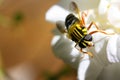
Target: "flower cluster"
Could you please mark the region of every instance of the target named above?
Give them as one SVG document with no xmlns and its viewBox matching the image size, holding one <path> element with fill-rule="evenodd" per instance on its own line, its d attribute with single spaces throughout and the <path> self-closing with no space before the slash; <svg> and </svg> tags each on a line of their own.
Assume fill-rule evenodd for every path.
<svg viewBox="0 0 120 80">
<path fill-rule="evenodd" d="M 90 58 L 86 53 L 84 59 L 80 59 L 82 55 L 76 48 L 74 48 L 75 43 L 67 38 L 66 37 L 66 36 L 61 33 L 56 29 L 54 29 L 53 34 L 54 32 L 54 36 L 51 43 L 53 50 L 55 55 L 78 70 L 78 80 L 119 80 L 120 78 L 120 76 L 118 75 L 120 72 L 119 68 L 120 64 L 119 65 L 120 59 L 120 43 L 119 45 L 120 39 L 120 34 L 119 36 L 120 28 L 120 22 L 119 24 L 120 18 L 120 11 L 119 7 L 120 1 L 118 0 L 74 0 L 78 6 L 81 11 L 87 11 L 88 13 L 86 19 L 85 17 L 86 27 L 92 21 L 96 22 L 99 27 L 109 33 L 113 32 L 117 33 L 113 35 L 107 35 L 99 32 L 92 35 L 93 37 L 93 41 L 95 45 L 96 46 L 87 49 L 87 51 L 93 52 L 94 56 L 93 58 Z M 58 21 L 63 21 L 64 23 L 66 16 L 71 12 L 67 9 L 69 9 L 69 5 L 72 0 L 60 0 L 60 2 L 49 9 L 46 14 L 46 20 L 52 22 L 52 23 L 56 23 Z M 94 27 L 90 30 L 94 30 L 95 29 Z"/>
</svg>

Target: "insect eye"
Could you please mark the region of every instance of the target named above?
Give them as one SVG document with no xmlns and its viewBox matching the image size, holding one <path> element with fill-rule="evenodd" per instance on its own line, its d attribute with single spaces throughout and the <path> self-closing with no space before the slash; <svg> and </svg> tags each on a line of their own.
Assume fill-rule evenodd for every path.
<svg viewBox="0 0 120 80">
<path fill-rule="evenodd" d="M 74 17 L 74 15 L 73 14 L 69 14 L 66 18 L 65 23 L 66 28 L 68 29 L 69 25 L 71 25 L 72 21 Z"/>
<path fill-rule="evenodd" d="M 88 34 L 84 37 L 84 40 L 91 41 L 92 41 L 92 36 Z"/>
</svg>

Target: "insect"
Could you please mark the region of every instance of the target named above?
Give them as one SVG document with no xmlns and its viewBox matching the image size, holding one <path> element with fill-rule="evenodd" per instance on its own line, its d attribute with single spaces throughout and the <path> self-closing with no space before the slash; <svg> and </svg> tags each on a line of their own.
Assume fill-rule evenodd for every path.
<svg viewBox="0 0 120 80">
<path fill-rule="evenodd" d="M 91 52 L 83 51 L 84 48 L 95 46 L 94 45 L 92 41 L 93 40 L 92 35 L 93 34 L 97 32 L 99 32 L 107 35 L 111 35 L 113 33 L 108 33 L 104 31 L 99 29 L 99 28 L 96 24 L 95 22 L 91 22 L 87 28 L 85 22 L 84 17 L 88 15 L 87 14 L 83 12 L 80 12 L 80 11 L 76 3 L 75 2 L 71 2 L 71 5 L 73 6 L 71 6 L 75 13 L 77 13 L 78 17 L 77 17 L 71 13 L 66 17 L 65 22 L 65 27 L 62 27 L 64 26 L 60 24 L 62 23 L 58 23 L 56 24 L 58 29 L 61 31 L 59 32 L 66 33 L 67 33 L 68 38 L 69 38 L 76 43 L 75 47 L 81 52 L 85 54 L 87 54 L 91 57 L 93 57 L 93 54 Z M 92 31 L 88 33 L 88 32 L 93 25 L 95 26 L 96 30 Z M 80 47 L 79 50 L 76 46 L 78 45 Z"/>
</svg>

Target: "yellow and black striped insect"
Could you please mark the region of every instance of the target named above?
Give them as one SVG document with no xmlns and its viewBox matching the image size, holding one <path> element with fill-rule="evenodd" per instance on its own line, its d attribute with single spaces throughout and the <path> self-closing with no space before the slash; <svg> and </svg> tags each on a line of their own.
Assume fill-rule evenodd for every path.
<svg viewBox="0 0 120 80">
<path fill-rule="evenodd" d="M 57 28 L 63 33 L 67 33 L 67 35 L 70 39 L 76 43 L 75 48 L 77 45 L 81 48 L 79 50 L 83 53 L 87 54 L 92 57 L 93 57 L 93 54 L 92 53 L 83 51 L 83 48 L 91 47 L 95 45 L 93 44 L 92 39 L 93 41 L 92 34 L 93 34 L 97 32 L 100 32 L 104 34 L 109 35 L 109 33 L 107 33 L 104 31 L 99 29 L 99 27 L 94 23 L 96 22 L 91 22 L 89 26 L 87 27 L 86 28 L 84 17 L 88 15 L 87 14 L 83 12 L 80 12 L 80 11 L 76 3 L 75 2 L 71 2 L 72 7 L 74 10 L 74 12 L 78 14 L 78 17 L 77 17 L 71 13 L 66 17 L 65 22 L 65 29 L 64 27 L 57 23 Z M 93 31 L 88 33 L 88 32 L 92 26 L 93 24 L 96 28 L 97 29 Z"/>
</svg>

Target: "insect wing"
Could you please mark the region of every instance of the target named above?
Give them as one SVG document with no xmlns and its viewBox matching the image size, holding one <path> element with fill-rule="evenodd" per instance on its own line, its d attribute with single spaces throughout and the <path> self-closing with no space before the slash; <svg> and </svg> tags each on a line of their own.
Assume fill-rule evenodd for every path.
<svg viewBox="0 0 120 80">
<path fill-rule="evenodd" d="M 80 11 L 76 3 L 72 1 L 70 4 L 70 11 L 71 11 L 78 15 L 79 20 L 81 20 L 81 16 L 80 18 L 81 14 L 80 16 Z"/>
</svg>

